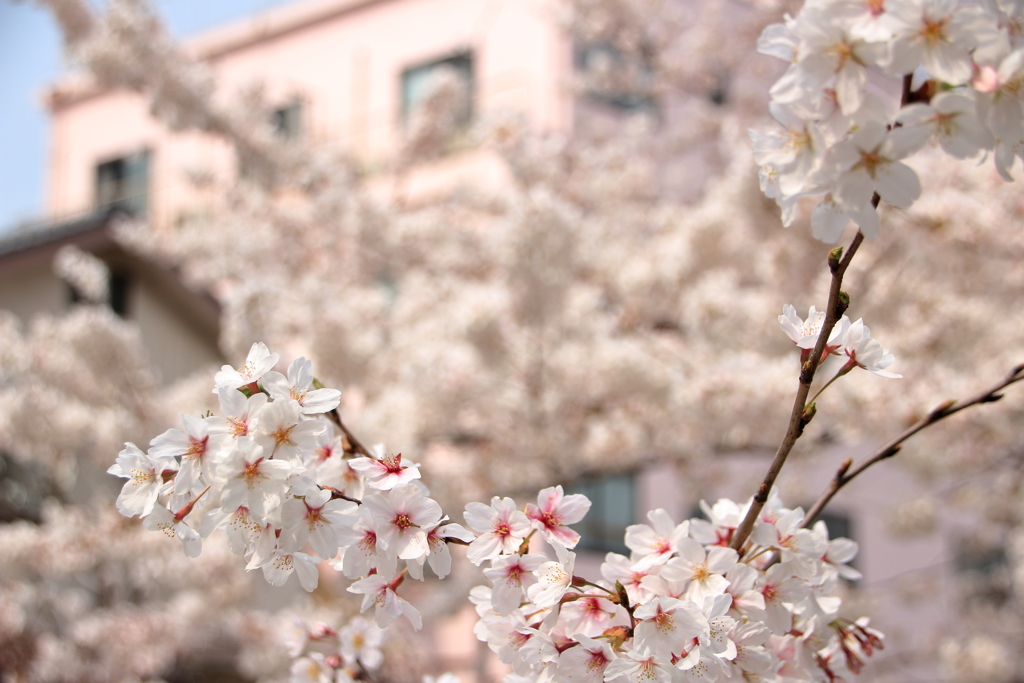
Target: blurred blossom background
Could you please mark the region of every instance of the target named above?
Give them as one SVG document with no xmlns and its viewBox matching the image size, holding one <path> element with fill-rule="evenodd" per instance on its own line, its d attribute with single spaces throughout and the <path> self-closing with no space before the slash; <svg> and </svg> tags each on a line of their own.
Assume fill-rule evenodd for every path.
<svg viewBox="0 0 1024 683">
<path fill-rule="evenodd" d="M 760 188 L 746 130 L 769 125 L 766 93 L 784 65 L 755 52 L 757 35 L 799 5 L 785 0 L 314 0 L 242 2 L 42 0 L 0 5 L 0 131 L 0 676 L 5 681 L 286 681 L 292 613 L 315 613 L 336 626 L 359 607 L 327 573 L 310 597 L 293 584 L 275 590 L 234 561 L 221 534 L 210 538 L 199 561 L 185 558 L 177 542 L 118 515 L 113 503 L 122 482 L 105 473 L 127 440 L 143 445 L 187 414 L 215 409 L 211 376 L 222 363 L 240 366 L 252 342 L 264 341 L 287 362 L 305 355 L 323 384 L 343 390 L 341 412 L 356 435 L 423 464 L 426 482 L 447 511 L 500 494 L 525 502 L 541 487 L 560 483 L 593 499 L 579 565 L 594 575 L 605 552 L 622 550 L 623 530 L 660 506 L 679 520 L 696 514 L 698 500 L 751 495 L 785 429 L 799 358 L 775 320 L 785 304 L 825 304 L 828 247 L 811 238 L 806 214 L 786 231 Z M 909 442 L 900 454 L 844 491 L 826 517 L 832 533 L 857 540 L 862 580 L 845 586 L 850 613 L 870 612 L 889 641 L 862 676 L 876 681 L 1024 680 L 1022 598 L 1024 587 L 1024 399 L 1012 389 L 999 405 L 955 418 Z M 863 317 L 895 355 L 899 381 L 854 372 L 829 389 L 778 488 L 791 506 L 812 503 L 844 457 L 869 451 L 946 399 L 975 393 L 1022 360 L 1024 326 L 1018 313 L 1024 282 L 1024 196 L 990 167 L 925 151 L 911 160 L 926 189 L 912 210 L 882 209 L 882 236 L 862 249 L 847 277 L 852 319 Z M 429 626 L 420 634 L 392 633 L 381 681 L 400 682 L 454 670 L 465 682 L 499 681 L 503 672 L 473 636 L 465 594 L 481 577 L 463 562 L 451 580 L 418 586 Z"/>
</svg>

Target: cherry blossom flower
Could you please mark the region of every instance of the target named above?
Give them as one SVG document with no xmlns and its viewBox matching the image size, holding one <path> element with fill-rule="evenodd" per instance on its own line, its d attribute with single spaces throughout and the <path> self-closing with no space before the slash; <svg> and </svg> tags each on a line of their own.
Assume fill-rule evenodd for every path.
<svg viewBox="0 0 1024 683">
<path fill-rule="evenodd" d="M 340 632 L 341 646 L 342 653 L 350 660 L 358 663 L 365 668 L 372 671 L 380 667 L 383 661 L 383 654 L 380 648 L 383 643 L 384 631 L 371 622 L 359 616 L 350 619 Z"/>
<path fill-rule="evenodd" d="M 637 564 L 638 569 L 665 563 L 676 552 L 679 541 L 687 537 L 689 530 L 689 522 L 685 521 L 677 525 L 667 512 L 661 508 L 648 512 L 647 516 L 652 526 L 642 524 L 632 525 L 626 528 L 625 543 L 640 560 Z"/>
<path fill-rule="evenodd" d="M 188 495 L 198 492 L 206 485 L 199 480 L 202 475 L 208 482 L 212 473 L 211 456 L 221 445 L 217 438 L 210 438 L 208 421 L 194 416 L 182 414 L 181 419 L 185 430 L 173 428 L 154 438 L 150 443 L 149 455 L 154 458 L 171 458 L 177 456 L 181 457 L 180 469 L 174 483 L 174 493 Z"/>
<path fill-rule="evenodd" d="M 476 502 L 471 502 L 467 504 L 464 514 L 468 526 L 479 534 L 471 543 L 466 557 L 476 565 L 480 565 L 483 561 L 517 552 L 523 540 L 530 533 L 531 523 L 526 514 L 516 509 L 516 505 L 513 499 L 494 496 L 489 506 Z"/>
<path fill-rule="evenodd" d="M 985 30 L 985 15 L 960 5 L 957 0 L 900 0 L 887 9 L 885 23 L 895 34 L 887 67 L 893 74 L 902 75 L 910 73 L 921 63 L 931 76 L 952 85 L 964 84 L 971 77 L 972 65 L 970 53 Z"/>
<path fill-rule="evenodd" d="M 292 399 L 298 403 L 303 414 L 314 414 L 325 413 L 335 409 L 340 404 L 341 394 L 340 390 L 325 388 L 311 389 L 314 383 L 312 371 L 312 361 L 299 357 L 289 366 L 287 377 L 275 371 L 267 372 L 262 384 L 275 400 Z"/>
<path fill-rule="evenodd" d="M 178 539 L 182 543 L 186 556 L 194 558 L 200 555 L 202 547 L 202 540 L 199 534 L 192 527 L 185 523 L 184 518 L 187 514 L 179 517 L 180 512 L 176 514 L 172 513 L 165 507 L 161 505 L 155 505 L 148 516 L 144 518 L 143 527 L 152 530 L 159 530 L 169 537 Z"/>
<path fill-rule="evenodd" d="M 943 92 L 932 98 L 928 104 L 915 104 L 902 108 L 895 121 L 905 127 L 920 126 L 925 128 L 937 138 L 943 150 L 953 157 L 962 159 L 976 156 L 980 150 L 992 148 L 995 142 L 994 138 L 978 117 L 976 100 L 967 93 L 957 92 Z"/>
<path fill-rule="evenodd" d="M 579 534 L 565 526 L 580 521 L 591 507 L 591 501 L 582 494 L 573 494 L 565 496 L 561 485 L 544 489 L 539 493 L 537 505 L 527 504 L 526 514 L 532 521 L 534 527 L 543 533 L 549 542 L 573 549 L 579 540 Z"/>
<path fill-rule="evenodd" d="M 451 564 L 452 560 L 447 539 L 452 538 L 468 543 L 475 538 L 473 534 L 460 525 L 443 520 L 433 525 L 428 525 L 425 530 L 430 553 L 424 558 L 409 561 L 410 575 L 413 575 L 412 567 L 418 564 L 422 567 L 422 562 L 425 560 L 437 577 L 443 580 L 451 571 Z M 422 569 L 418 575 L 413 576 L 422 580 Z"/>
<path fill-rule="evenodd" d="M 247 565 L 247 569 L 261 568 L 266 580 L 274 586 L 283 586 L 293 571 L 298 577 L 300 584 L 304 590 L 311 592 L 317 588 L 319 576 L 316 566 L 319 559 L 301 552 L 288 552 L 279 549 L 274 551 L 273 555 L 265 560 L 259 561 L 255 558 Z"/>
<path fill-rule="evenodd" d="M 386 552 L 383 547 L 379 545 L 373 517 L 369 509 L 363 506 L 358 509 L 358 519 L 352 526 L 340 529 L 338 533 L 340 547 L 345 549 L 340 561 L 332 563 L 336 570 L 343 572 L 345 576 L 351 579 L 367 575 L 373 569 L 392 576 L 396 571 L 397 558 L 394 554 Z"/>
<path fill-rule="evenodd" d="M 364 478 L 366 485 L 379 490 L 390 490 L 400 485 L 404 485 L 421 477 L 418 464 L 414 463 L 402 464 L 402 453 L 389 456 L 383 454 L 383 445 L 374 448 L 380 453 L 376 459 L 365 457 L 353 458 L 348 465 Z"/>
<path fill-rule="evenodd" d="M 860 319 L 851 325 L 842 349 L 849 359 L 846 367 L 858 367 L 863 368 L 879 376 L 889 378 L 902 378 L 902 375 L 897 374 L 884 370 L 895 361 L 894 356 L 881 346 L 879 342 L 871 337 L 869 328 Z"/>
<path fill-rule="evenodd" d="M 602 577 L 613 585 L 617 582 L 623 585 L 630 600 L 636 603 L 643 603 L 653 598 L 656 593 L 642 584 L 645 578 L 660 570 L 661 565 L 649 566 L 640 566 L 624 556 L 614 553 L 608 553 L 601 567 Z"/>
<path fill-rule="evenodd" d="M 404 615 L 417 631 L 422 627 L 422 619 L 420 613 L 409 602 L 397 595 L 395 590 L 403 577 L 402 573 L 393 579 L 387 579 L 382 575 L 376 574 L 355 582 L 348 588 L 349 592 L 364 595 L 361 611 L 366 612 L 371 606 L 375 608 L 375 620 L 378 627 L 385 628 L 391 624 L 397 616 Z"/>
<path fill-rule="evenodd" d="M 639 620 L 635 629 L 635 646 L 642 649 L 648 649 L 655 652 L 677 653 L 683 650 L 687 642 L 695 638 L 708 629 L 708 621 L 693 602 L 662 596 L 658 596 L 652 600 L 636 608 L 633 615 Z"/>
<path fill-rule="evenodd" d="M 218 393 L 221 387 L 226 387 L 234 389 L 256 382 L 277 363 L 280 357 L 278 353 L 271 353 L 266 345 L 262 342 L 256 342 L 252 346 L 248 354 L 245 365 L 241 368 L 237 369 L 225 364 L 214 378 L 215 386 L 214 393 Z"/>
<path fill-rule="evenodd" d="M 355 503 L 343 500 L 333 500 L 330 492 L 314 487 L 305 493 L 302 499 L 292 498 L 284 502 L 282 510 L 282 522 L 281 547 L 286 550 L 297 550 L 303 548 L 308 540 L 320 557 L 327 559 L 333 558 L 338 552 L 338 530 L 353 523 L 357 517 Z"/>
<path fill-rule="evenodd" d="M 539 607 L 551 607 L 558 603 L 572 584 L 573 574 L 575 563 L 575 553 L 568 551 L 562 551 L 559 560 L 545 562 L 533 572 L 538 581 L 527 589 L 527 593 L 531 601 Z"/>
<path fill-rule="evenodd" d="M 603 683 L 607 667 L 616 657 L 609 645 L 582 634 L 575 634 L 572 639 L 580 645 L 564 650 L 559 657 L 558 667 L 559 676 L 575 683 Z"/>
<path fill-rule="evenodd" d="M 146 516 L 151 513 L 161 491 L 170 486 L 164 482 L 164 473 L 173 474 L 178 470 L 178 463 L 171 457 L 156 458 L 149 454 L 143 452 L 133 443 L 128 442 L 119 454 L 116 463 L 106 471 L 110 474 L 128 479 L 116 501 L 117 507 L 121 514 L 128 517 L 136 515 Z"/>
<path fill-rule="evenodd" d="M 291 462 L 297 465 L 303 464 L 303 454 L 314 450 L 318 445 L 318 438 L 327 427 L 324 423 L 314 419 L 303 419 L 298 403 L 292 399 L 280 399 L 272 402 L 261 411 L 257 432 L 255 438 L 268 454 L 268 457 Z"/>
<path fill-rule="evenodd" d="M 427 556 L 430 550 L 425 529 L 441 520 L 442 512 L 437 502 L 425 496 L 418 486 L 410 484 L 396 487 L 385 494 L 370 494 L 363 499 L 363 505 L 371 512 L 378 542 L 390 555 L 407 560 L 416 559 Z"/>
<path fill-rule="evenodd" d="M 665 656 L 643 648 L 635 648 L 625 652 L 609 664 L 605 670 L 605 680 L 612 681 L 623 675 L 631 683 L 670 683 L 675 675 L 675 668 Z"/>
<path fill-rule="evenodd" d="M 264 455 L 264 449 L 250 437 L 240 437 L 237 441 L 236 447 L 228 454 L 218 470 L 223 480 L 220 503 L 222 507 L 233 510 L 244 505 L 256 520 L 266 522 L 269 515 L 277 510 L 283 501 L 287 488 L 286 480 L 292 470 L 293 465 L 284 461 L 267 459 Z"/>
<path fill-rule="evenodd" d="M 855 131 L 849 138 L 838 143 L 830 149 L 822 165 L 832 182 L 834 200 L 841 206 L 858 211 L 871 201 L 873 193 L 877 193 L 886 203 L 898 208 L 908 208 L 921 194 L 920 182 L 915 172 L 908 166 L 900 161 L 923 145 L 927 137 L 914 130 L 901 128 L 888 132 L 884 123 L 872 121 Z"/>
<path fill-rule="evenodd" d="M 484 570 L 484 574 L 492 583 L 491 601 L 494 609 L 498 615 L 506 616 L 520 607 L 526 589 L 536 582 L 535 572 L 548 560 L 544 556 L 538 554 L 512 555 L 499 556 L 493 560 L 490 568 Z"/>
<path fill-rule="evenodd" d="M 698 604 L 702 604 L 705 598 L 724 593 L 728 583 L 724 576 L 736 563 L 738 558 L 736 551 L 727 547 L 712 547 L 707 549 L 692 539 L 686 538 L 679 541 L 678 556 L 668 561 L 661 574 L 664 579 L 686 584 L 686 596 Z"/>
<path fill-rule="evenodd" d="M 800 349 L 813 349 L 817 343 L 826 315 L 824 311 L 817 311 L 815 307 L 811 305 L 806 319 L 800 319 L 794 307 L 788 304 L 783 306 L 783 313 L 778 319 L 781 328 Z M 848 317 L 844 316 L 832 329 L 826 347 L 836 348 L 841 345 L 850 323 Z"/>
<path fill-rule="evenodd" d="M 245 436 L 253 436 L 257 417 L 268 401 L 267 395 L 261 392 L 257 392 L 247 398 L 244 393 L 226 386 L 218 387 L 218 399 L 223 416 L 215 416 L 209 419 L 209 434 L 228 435 L 234 438 Z"/>
<path fill-rule="evenodd" d="M 227 535 L 232 552 L 240 555 L 246 553 L 254 534 L 259 535 L 263 529 L 263 525 L 252 517 L 248 508 L 243 505 L 234 509 L 230 509 L 218 506 L 208 511 L 204 516 L 200 525 L 200 535 L 205 539 L 216 529 L 224 527 Z"/>
</svg>

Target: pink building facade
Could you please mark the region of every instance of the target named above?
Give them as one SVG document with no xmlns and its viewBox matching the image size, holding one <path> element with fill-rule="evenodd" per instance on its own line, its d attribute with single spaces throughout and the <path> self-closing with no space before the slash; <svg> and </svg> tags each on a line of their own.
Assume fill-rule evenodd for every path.
<svg viewBox="0 0 1024 683">
<path fill-rule="evenodd" d="M 210 66 L 222 97 L 232 98 L 259 82 L 275 113 L 267 125 L 283 134 L 342 145 L 369 169 L 383 168 L 400 148 L 412 110 L 422 93 L 421 77 L 441 65 L 460 77 L 468 93 L 471 118 L 507 111 L 523 116 L 538 133 L 569 132 L 574 120 L 574 99 L 568 87 L 574 68 L 573 42 L 560 30 L 555 0 L 304 0 L 196 37 L 185 43 L 190 53 Z M 202 208 L 203 197 L 186 178 L 196 170 L 229 180 L 243 172 L 225 144 L 205 134 L 172 131 L 151 117 L 144 97 L 128 91 L 105 92 L 72 77 L 54 87 L 47 99 L 53 120 L 47 210 L 49 220 L 61 220 L 118 201 L 143 214 L 160 230 L 173 230 L 177 221 Z M 857 565 L 866 576 L 858 588 L 877 588 L 866 611 L 879 615 L 878 626 L 894 637 L 892 662 L 910 657 L 915 675 L 934 676 L 934 663 L 914 661 L 912 653 L 929 651 L 939 630 L 914 626 L 923 623 L 939 625 L 950 616 L 954 601 L 922 599 L 912 610 L 905 606 L 908 595 L 952 595 L 957 553 L 940 530 L 915 541 L 893 540 L 883 529 L 884 508 L 917 484 L 884 464 L 834 505 L 864 549 Z M 722 488 L 713 492 L 689 490 L 672 465 L 654 464 L 632 479 L 632 523 L 644 521 L 643 512 L 665 506 L 678 520 L 692 515 L 699 498 L 746 497 L 753 492 L 769 458 L 746 456 L 724 459 L 719 468 Z M 468 148 L 437 161 L 428 173 L 410 175 L 413 192 L 431 192 L 431 186 L 500 178 L 500 164 L 484 152 Z M 781 481 L 787 501 L 811 503 L 846 453 L 792 468 Z M 459 637 L 445 638 L 439 654 L 448 666 L 471 678 L 478 652 L 472 640 L 452 622 Z M 596 551 L 580 559 L 585 574 L 597 577 L 602 553 Z M 883 670 L 888 678 L 901 663 Z"/>
<path fill-rule="evenodd" d="M 572 45 L 559 29 L 554 3 L 549 0 L 304 0 L 187 40 L 187 51 L 210 66 L 222 96 L 232 98 L 259 83 L 275 114 L 269 125 L 283 134 L 341 144 L 371 169 L 392 156 L 399 146 L 412 109 L 422 95 L 424 78 L 434 67 L 445 66 L 462 78 L 474 119 L 502 110 L 522 114 L 537 132 L 565 131 L 571 123 L 572 101 L 564 85 L 572 70 Z M 186 175 L 198 171 L 227 179 L 240 172 L 226 146 L 214 138 L 191 132 L 173 132 L 151 117 L 143 97 L 129 91 L 105 91 L 72 77 L 54 86 L 47 98 L 52 120 L 46 218 L 57 220 L 85 212 L 112 199 L 131 199 L 134 208 L 144 211 L 156 227 L 166 229 L 196 207 L 197 195 Z M 462 166 L 478 166 L 488 162 L 464 157 Z"/>
</svg>

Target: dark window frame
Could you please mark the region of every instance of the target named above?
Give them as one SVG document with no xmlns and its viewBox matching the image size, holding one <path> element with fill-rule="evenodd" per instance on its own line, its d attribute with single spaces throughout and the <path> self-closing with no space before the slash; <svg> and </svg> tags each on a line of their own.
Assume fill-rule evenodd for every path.
<svg viewBox="0 0 1024 683">
<path fill-rule="evenodd" d="M 137 218 L 146 218 L 149 209 L 150 181 L 153 154 L 147 147 L 133 153 L 103 160 L 94 165 L 94 203 L 97 209 L 118 208 Z"/>
<path fill-rule="evenodd" d="M 465 110 L 458 115 L 456 122 L 460 128 L 468 128 L 476 118 L 475 100 L 476 96 L 476 69 L 474 53 L 469 49 L 451 53 L 444 57 L 415 64 L 402 70 L 399 81 L 400 121 L 403 128 L 407 127 L 416 108 L 426 96 L 416 99 L 411 97 L 410 91 L 414 86 L 411 81 L 417 78 L 429 79 L 431 71 L 447 67 L 454 69 L 456 73 L 464 76 L 465 94 Z M 426 91 L 429 93 L 429 84 Z"/>
<path fill-rule="evenodd" d="M 637 492 L 637 477 L 634 471 L 620 471 L 580 478 L 565 490 L 567 494 L 582 493 L 591 500 L 592 507 L 582 521 L 571 526 L 582 536 L 576 550 L 605 553 L 612 552 L 629 555 L 629 551 L 624 541 L 625 529 L 636 522 Z"/>
</svg>

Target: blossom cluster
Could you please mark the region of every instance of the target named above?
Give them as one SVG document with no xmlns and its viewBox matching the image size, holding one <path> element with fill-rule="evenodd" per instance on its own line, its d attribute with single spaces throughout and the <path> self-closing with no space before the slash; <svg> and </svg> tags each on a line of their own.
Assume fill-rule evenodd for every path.
<svg viewBox="0 0 1024 683">
<path fill-rule="evenodd" d="M 260 569 L 269 583 L 280 586 L 295 572 L 302 587 L 311 592 L 318 584 L 317 562 L 333 559 L 334 568 L 355 581 L 349 590 L 366 595 L 367 606 L 376 605 L 377 624 L 385 626 L 402 613 L 419 629 L 420 613 L 394 592 L 406 575 L 422 580 L 425 563 L 441 578 L 450 571 L 451 560 L 445 538 L 471 539 L 466 529 L 443 518 L 440 507 L 421 483 L 418 465 L 403 461 L 401 454 L 387 455 L 381 445 L 364 454 L 356 454 L 339 425 L 324 417 L 340 404 L 341 391 L 321 387 L 313 378 L 311 362 L 301 357 L 290 365 L 286 375 L 271 370 L 280 357 L 257 342 L 240 370 L 226 365 L 214 378 L 222 415 L 182 416 L 182 428 L 173 428 L 154 438 L 146 452 L 129 442 L 108 472 L 128 479 L 116 503 L 124 516 L 142 515 L 145 526 L 181 540 L 186 554 L 195 558 L 202 550 L 202 539 L 223 527 L 234 552 L 244 556 L 249 570 Z"/>
<path fill-rule="evenodd" d="M 600 568 L 602 578 L 595 583 L 574 575 L 576 539 L 567 539 L 555 523 L 542 532 L 557 559 L 533 553 L 529 543 L 512 550 L 531 527 L 530 510 L 516 511 L 511 500 L 494 498 L 489 512 L 481 505 L 472 509 L 475 520 L 488 518 L 491 530 L 477 539 L 476 561 L 490 561 L 485 573 L 492 585 L 476 587 L 470 594 L 480 617 L 474 632 L 516 672 L 507 681 L 605 681 L 703 683 L 720 680 L 838 680 L 861 669 L 865 657 L 882 647 L 881 636 L 862 619 L 852 622 L 837 616 L 841 601 L 836 592 L 841 579 L 858 579 L 859 573 L 848 565 L 858 546 L 848 539 L 830 539 L 822 521 L 810 529 L 801 528 L 803 509 L 785 509 L 773 496 L 740 553 L 728 546 L 746 508 L 724 498 L 711 506 L 701 503 L 706 519 L 693 518 L 677 525 L 664 509 L 648 513 L 649 524 L 628 526 L 624 541 L 631 555 L 609 553 Z M 583 500 L 550 489 L 541 496 L 552 519 L 571 516 L 583 506 Z"/>
<path fill-rule="evenodd" d="M 336 629 L 322 622 L 310 624 L 299 618 L 295 618 L 293 634 L 288 643 L 289 653 L 292 657 L 291 680 L 295 683 L 348 683 L 378 669 L 383 662 L 384 655 L 381 649 L 384 637 L 384 631 L 362 617 L 357 616 L 349 620 L 342 628 Z"/>
<path fill-rule="evenodd" d="M 832 329 L 824 348 L 822 360 L 830 355 L 843 353 L 847 358 L 846 364 L 839 370 L 839 375 L 845 374 L 854 368 L 859 367 L 886 378 L 898 378 L 903 377 L 885 369 L 895 361 L 895 357 L 876 340 L 871 335 L 870 329 L 863 323 L 863 318 L 851 323 L 847 315 L 843 315 Z M 826 315 L 824 311 L 818 311 L 811 305 L 806 319 L 801 319 L 792 305 L 785 305 L 779 319 L 780 327 L 801 350 L 801 362 L 805 361 L 817 343 Z"/>
<path fill-rule="evenodd" d="M 755 159 L 761 167 L 761 188 L 780 205 L 786 226 L 795 219 L 798 199 L 807 196 L 823 196 L 811 215 L 814 237 L 835 243 L 851 218 L 869 240 L 879 234 L 878 201 L 907 209 L 922 193 L 918 175 L 902 161 L 933 139 L 952 157 L 963 159 L 992 151 L 998 172 L 1008 181 L 1016 157 L 1024 154 L 1024 131 L 1020 82 L 1024 74 L 1024 39 L 1019 29 L 1024 12 L 1021 0 L 997 0 L 982 3 L 953 0 L 810 0 L 798 14 L 766 28 L 757 44 L 761 52 L 790 62 L 787 71 L 771 88 L 771 113 L 783 128 L 765 133 L 751 130 Z"/>
<path fill-rule="evenodd" d="M 293 572 L 307 591 L 318 585 L 317 563 L 324 559 L 351 581 L 349 591 L 363 596 L 362 612 L 373 610 L 375 626 L 359 618 L 341 630 L 303 626 L 293 653 L 293 680 L 350 680 L 363 678 L 380 663 L 380 631 L 402 615 L 418 630 L 423 625 L 419 611 L 397 592 L 406 577 L 423 580 L 425 564 L 441 579 L 451 572 L 450 542 L 467 546 L 466 557 L 491 581 L 470 594 L 480 616 L 475 632 L 514 670 L 517 681 L 548 679 L 709 681 L 736 676 L 756 676 L 764 680 L 810 680 L 825 672 L 831 679 L 856 670 L 882 639 L 865 623 L 839 619 L 838 579 L 859 576 L 849 565 L 857 545 L 846 539 L 829 540 L 824 524 L 802 529 L 803 509 L 787 510 L 773 496 L 741 553 L 728 546 L 746 508 L 725 499 L 703 509 L 708 517 L 675 524 L 665 510 L 649 512 L 647 524 L 628 527 L 625 540 L 632 556 L 608 554 L 596 582 L 575 575 L 575 549 L 581 538 L 570 526 L 582 520 L 592 505 L 583 494 L 566 494 L 561 486 L 548 487 L 521 510 L 512 498 L 495 496 L 490 503 L 470 502 L 464 510 L 465 527 L 450 521 L 420 481 L 419 467 L 377 447 L 367 452 L 343 426 L 336 412 L 341 392 L 323 387 L 313 378 L 311 363 L 302 357 L 291 364 L 286 375 L 272 371 L 280 357 L 257 342 L 240 370 L 226 365 L 214 378 L 222 415 L 182 416 L 182 425 L 153 438 L 147 453 L 129 442 L 108 472 L 128 479 L 116 503 L 122 515 L 144 517 L 144 526 L 180 540 L 187 556 L 199 556 L 203 539 L 219 528 L 226 531 L 232 551 L 245 557 L 248 570 L 260 569 L 271 584 L 282 585 Z"/>
</svg>

